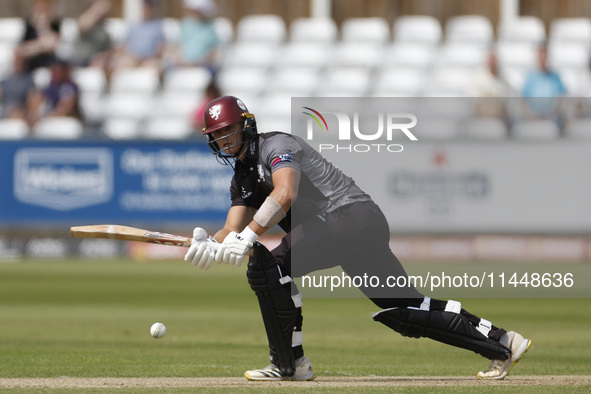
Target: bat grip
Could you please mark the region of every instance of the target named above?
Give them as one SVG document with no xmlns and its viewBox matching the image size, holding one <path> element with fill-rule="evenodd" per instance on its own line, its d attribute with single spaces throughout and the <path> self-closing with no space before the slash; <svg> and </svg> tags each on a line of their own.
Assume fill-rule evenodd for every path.
<svg viewBox="0 0 591 394">
<path fill-rule="evenodd" d="M 209 237 L 207 240 L 210 244 L 210 245 L 216 252 L 218 251 L 221 244 L 212 239 L 214 238 L 213 237 Z M 251 248 L 248 253 L 248 256 L 251 257 L 253 256 L 253 249 Z"/>
</svg>

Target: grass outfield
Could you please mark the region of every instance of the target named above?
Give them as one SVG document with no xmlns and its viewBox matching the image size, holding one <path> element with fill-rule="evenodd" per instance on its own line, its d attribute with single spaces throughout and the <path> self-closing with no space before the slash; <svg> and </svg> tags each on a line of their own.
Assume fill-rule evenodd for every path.
<svg viewBox="0 0 591 394">
<path fill-rule="evenodd" d="M 208 271 L 199 270 L 184 262 L 72 261 L 62 262 L 38 261 L 0 264 L 0 378 L 116 378 L 121 377 L 152 378 L 175 377 L 196 378 L 217 377 L 240 378 L 245 370 L 268 365 L 266 338 L 255 296 L 246 283 L 244 267 L 214 266 Z M 304 307 L 304 326 L 306 353 L 312 360 L 320 382 L 325 377 L 411 377 L 416 376 L 471 377 L 488 365 L 488 361 L 473 353 L 443 345 L 427 339 L 419 340 L 404 338 L 370 319 L 377 308 L 367 299 L 306 299 Z M 537 375 L 590 375 L 591 369 L 591 301 L 587 299 L 462 299 L 465 308 L 492 321 L 497 325 L 516 330 L 533 339 L 532 347 L 522 362 L 517 365 L 506 382 L 513 377 Z M 156 320 L 165 323 L 169 332 L 164 338 L 156 340 L 149 335 L 149 328 Z M 156 388 L 151 391 L 130 388 L 128 392 L 163 392 Z M 441 390 L 464 391 L 459 386 Z M 535 388 L 520 386 L 519 393 Z M 552 385 L 552 392 L 565 387 Z M 369 387 L 369 391 L 381 391 L 379 387 Z M 183 389 L 168 388 L 169 393 Z M 405 392 L 416 392 L 408 386 Z"/>
</svg>

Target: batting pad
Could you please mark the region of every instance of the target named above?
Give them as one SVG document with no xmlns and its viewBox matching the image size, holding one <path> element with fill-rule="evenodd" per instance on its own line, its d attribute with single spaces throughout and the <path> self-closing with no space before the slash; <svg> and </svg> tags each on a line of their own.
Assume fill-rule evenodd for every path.
<svg viewBox="0 0 591 394">
<path fill-rule="evenodd" d="M 283 283 L 276 261 L 269 251 L 261 244 L 257 242 L 253 247 L 253 256 L 249 259 L 247 275 L 250 286 L 257 296 L 267 335 L 273 364 L 278 367 L 283 376 L 293 376 L 295 372 L 295 362 L 292 347 L 292 340 L 298 317 L 298 312 L 291 295 L 291 286 L 289 282 Z"/>
<path fill-rule="evenodd" d="M 484 335 L 463 316 L 457 313 L 442 311 L 427 311 L 414 309 L 396 308 L 389 308 L 374 314 L 373 319 L 380 322 L 404 336 L 416 338 L 425 337 L 447 344 L 473 351 L 491 360 L 496 359 L 507 360 L 511 355 L 511 351 L 500 343 Z"/>
</svg>

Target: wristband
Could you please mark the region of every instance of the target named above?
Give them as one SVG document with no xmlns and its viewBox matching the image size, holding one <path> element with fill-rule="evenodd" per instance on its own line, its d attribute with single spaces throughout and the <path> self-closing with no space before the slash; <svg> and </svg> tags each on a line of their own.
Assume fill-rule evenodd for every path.
<svg viewBox="0 0 591 394">
<path fill-rule="evenodd" d="M 269 228 L 273 227 L 279 223 L 286 215 L 286 214 L 281 205 L 272 197 L 268 196 L 257 212 L 254 216 L 253 220 L 262 227 Z"/>
<path fill-rule="evenodd" d="M 244 239 L 249 242 L 253 244 L 258 239 L 258 235 L 251 229 L 247 226 L 239 235 Z"/>
</svg>

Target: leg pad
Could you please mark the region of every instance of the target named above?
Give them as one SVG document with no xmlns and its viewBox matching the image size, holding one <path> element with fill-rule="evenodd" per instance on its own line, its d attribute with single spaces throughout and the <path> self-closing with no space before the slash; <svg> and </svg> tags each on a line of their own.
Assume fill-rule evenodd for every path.
<svg viewBox="0 0 591 394">
<path fill-rule="evenodd" d="M 416 338 L 427 337 L 443 343 L 473 351 L 489 359 L 508 359 L 511 355 L 511 351 L 500 343 L 484 335 L 463 316 L 459 313 L 442 311 L 428 311 L 415 309 L 391 308 L 379 312 L 374 315 L 373 319 L 382 323 L 404 336 Z"/>
<path fill-rule="evenodd" d="M 257 296 L 267 335 L 273 364 L 278 367 L 283 376 L 293 376 L 295 372 L 295 364 L 292 346 L 292 337 L 299 316 L 298 311 L 291 296 L 291 284 L 284 281 L 279 268 L 274 258 L 268 250 L 260 243 L 256 243 L 253 247 L 253 254 L 248 263 L 247 275 L 250 286 Z"/>
</svg>

